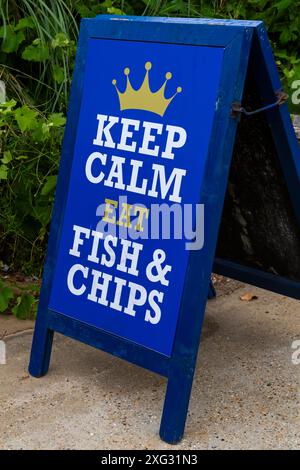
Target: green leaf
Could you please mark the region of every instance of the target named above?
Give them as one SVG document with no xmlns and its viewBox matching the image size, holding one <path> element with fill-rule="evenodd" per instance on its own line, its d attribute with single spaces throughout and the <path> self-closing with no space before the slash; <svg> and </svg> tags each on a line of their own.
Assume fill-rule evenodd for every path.
<svg viewBox="0 0 300 470">
<path fill-rule="evenodd" d="M 108 9 L 107 7 L 107 12 L 110 14 L 122 15 L 126 14 L 120 9 L 115 7 L 109 7 Z"/>
<path fill-rule="evenodd" d="M 8 173 L 8 169 L 6 165 L 1 165 L 0 168 L 0 180 L 7 180 Z"/>
<path fill-rule="evenodd" d="M 7 111 L 10 111 L 16 106 L 17 102 L 13 99 L 10 100 L 2 103 L 0 103 L 0 108 L 0 109 L 3 114 L 3 110 L 1 108 L 3 108 Z"/>
<path fill-rule="evenodd" d="M 12 156 L 10 151 L 9 150 L 4 152 L 3 157 L 1 160 L 1 161 L 3 164 L 7 164 L 12 160 Z"/>
<path fill-rule="evenodd" d="M 17 31 L 28 28 L 31 29 L 35 29 L 35 24 L 32 17 L 31 16 L 27 16 L 19 20 L 19 21 L 15 27 L 14 30 Z"/>
<path fill-rule="evenodd" d="M 19 127 L 22 132 L 23 132 L 28 129 L 34 129 L 36 126 L 36 117 L 38 113 L 27 106 L 23 105 L 22 107 L 18 108 L 15 112 L 15 117 Z"/>
<path fill-rule="evenodd" d="M 25 40 L 25 36 L 23 32 L 24 31 L 18 31 L 17 33 L 13 30 L 11 26 L 2 26 L 0 29 L 0 35 L 3 39 L 2 45 L 1 48 L 3 52 L 8 53 L 16 52 L 20 44 Z"/>
<path fill-rule="evenodd" d="M 11 298 L 13 298 L 13 292 L 11 288 L 7 287 L 2 287 L 0 290 L 0 312 L 2 313 L 6 311 L 7 309 Z"/>
<path fill-rule="evenodd" d="M 35 300 L 34 296 L 28 293 L 24 293 L 23 295 L 17 298 L 17 302 L 15 306 L 12 309 L 12 311 L 13 315 L 20 319 L 27 319 L 31 316 L 31 312 L 33 304 L 34 304 Z"/>
<path fill-rule="evenodd" d="M 295 37 L 293 33 L 287 29 L 284 29 L 280 35 L 280 40 L 282 44 L 287 44 L 294 39 L 295 39 Z"/>
<path fill-rule="evenodd" d="M 51 196 L 49 195 L 46 199 L 42 197 L 40 198 L 35 206 L 33 211 L 35 219 L 39 221 L 42 226 L 46 228 L 48 225 L 50 220 L 51 214 L 51 206 L 49 205 L 49 201 Z M 54 189 L 53 187 L 53 191 L 54 193 Z"/>
<path fill-rule="evenodd" d="M 49 57 L 49 48 L 47 45 L 42 43 L 40 39 L 35 39 L 31 45 L 27 46 L 24 50 L 22 54 L 22 58 L 29 61 L 42 62 L 46 61 Z"/>
<path fill-rule="evenodd" d="M 62 67 L 55 65 L 53 65 L 53 77 L 55 81 L 59 84 L 61 84 L 65 79 L 64 69 Z"/>
<path fill-rule="evenodd" d="M 65 47 L 63 48 L 70 46 L 72 43 L 68 37 L 63 33 L 57 33 L 54 39 L 52 40 L 51 45 L 54 49 L 58 47 Z"/>
<path fill-rule="evenodd" d="M 34 142 L 45 142 L 50 137 L 50 133 L 49 128 L 46 123 L 41 120 L 37 120 L 35 128 L 32 130 L 31 137 Z"/>
<path fill-rule="evenodd" d="M 278 11 L 281 12 L 288 9 L 294 2 L 296 0 L 282 0 L 272 6 L 275 8 L 277 8 Z"/>
<path fill-rule="evenodd" d="M 65 125 L 66 121 L 66 120 L 65 116 L 61 113 L 54 113 L 49 116 L 49 124 L 53 126 L 54 127 L 60 127 Z"/>
<path fill-rule="evenodd" d="M 46 181 L 41 191 L 41 195 L 43 196 L 47 196 L 49 193 L 54 192 L 56 185 L 57 176 L 55 175 L 51 176 L 46 177 Z"/>
</svg>

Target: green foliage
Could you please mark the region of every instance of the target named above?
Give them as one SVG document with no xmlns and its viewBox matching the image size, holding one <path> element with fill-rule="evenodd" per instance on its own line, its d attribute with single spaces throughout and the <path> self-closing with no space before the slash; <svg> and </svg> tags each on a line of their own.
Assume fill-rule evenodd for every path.
<svg viewBox="0 0 300 470">
<path fill-rule="evenodd" d="M 11 288 L 7 286 L 0 280 L 0 313 L 1 313 L 5 312 L 8 308 L 10 301 L 13 297 L 13 292 Z"/>
<path fill-rule="evenodd" d="M 55 188 L 55 184 L 59 158 L 61 139 L 66 118 L 60 113 L 53 113 L 46 116 L 26 105 L 20 106 L 13 100 L 0 105 L 0 131 L 1 141 L 0 178 L 1 182 L 0 191 L 1 198 L 0 225 L 0 258 L 13 267 L 31 272 L 39 272 L 44 253 L 45 239 L 48 229 Z"/>
<path fill-rule="evenodd" d="M 300 0 L 227 0 L 212 1 L 204 0 L 185 1 L 183 0 L 144 0 L 146 5 L 145 14 L 161 16 L 191 16 L 212 17 L 236 19 L 260 20 L 264 21 L 267 27 L 274 51 L 277 62 L 286 91 L 290 93 L 294 80 L 300 80 Z M 300 113 L 299 106 L 295 107 L 290 103 L 291 111 Z"/>
<path fill-rule="evenodd" d="M 0 259 L 12 268 L 31 274 L 39 274 L 43 261 L 54 193 L 70 83 L 73 68 L 80 18 L 93 17 L 99 14 L 121 14 L 210 17 L 263 20 L 267 26 L 286 91 L 290 92 L 295 79 L 300 81 L 300 0 L 129 0 L 46 0 L 0 0 L 0 40 L 0 79 L 6 82 L 8 101 L 0 106 Z M 14 313 L 22 317 L 32 301 L 19 295 L 14 306 Z M 8 297 L 10 291 L 2 286 L 0 297 L 0 309 L 13 300 Z M 299 113 L 299 106 L 290 109 Z"/>
<path fill-rule="evenodd" d="M 65 111 L 75 51 L 75 43 L 78 32 L 78 26 L 75 18 L 69 8 L 68 3 L 62 0 L 7 0 L 0 0 L 0 17 L 3 23 L 0 29 L 0 35 L 3 39 L 1 48 L 0 59 L 1 65 L 6 71 L 7 76 L 9 77 L 7 85 L 9 92 L 14 81 L 14 72 L 18 71 L 20 86 L 32 96 L 34 102 L 43 103 L 43 111 L 52 111 L 56 110 Z M 57 69 L 62 69 L 64 73 L 58 77 Z M 53 94 L 57 95 L 57 99 L 53 100 Z"/>
<path fill-rule="evenodd" d="M 12 310 L 13 315 L 20 319 L 24 320 L 31 317 L 32 309 L 33 306 L 35 302 L 35 299 L 33 295 L 29 293 L 25 292 L 22 296 L 18 296 L 16 299 L 16 302 Z"/>
<path fill-rule="evenodd" d="M 84 1 L 74 0 L 0 0 L 0 17 L 2 21 L 0 28 L 0 37 L 2 41 L 0 48 L 0 78 L 6 82 L 8 101 L 0 106 L 0 260 L 4 261 L 12 268 L 30 274 L 40 274 L 43 260 L 56 182 L 61 142 L 63 134 L 67 101 L 71 75 L 73 68 L 79 20 L 81 16 L 94 16 L 99 13 L 115 13 L 122 14 L 121 3 L 110 0 L 101 3 L 97 0 Z M 24 303 L 20 301 L 15 311 L 22 311 Z"/>
<path fill-rule="evenodd" d="M 31 283 L 19 283 L 0 279 L 0 314 L 12 313 L 16 317 L 24 320 L 34 318 L 36 314 L 37 299 L 39 290 L 38 285 Z"/>
</svg>

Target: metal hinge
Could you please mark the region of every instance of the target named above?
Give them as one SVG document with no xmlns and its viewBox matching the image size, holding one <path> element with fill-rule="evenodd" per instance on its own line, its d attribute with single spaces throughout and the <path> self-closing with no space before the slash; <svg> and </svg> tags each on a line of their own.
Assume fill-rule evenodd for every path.
<svg viewBox="0 0 300 470">
<path fill-rule="evenodd" d="M 238 102 L 234 102 L 232 105 L 232 111 L 231 113 L 232 117 L 236 117 L 241 113 L 247 116 L 251 116 L 271 109 L 277 106 L 280 106 L 284 104 L 288 101 L 289 97 L 289 95 L 283 91 L 281 90 L 280 90 L 275 93 L 277 97 L 278 98 L 276 102 L 258 109 L 251 111 L 246 110 L 245 108 L 240 105 L 242 104 Z"/>
</svg>

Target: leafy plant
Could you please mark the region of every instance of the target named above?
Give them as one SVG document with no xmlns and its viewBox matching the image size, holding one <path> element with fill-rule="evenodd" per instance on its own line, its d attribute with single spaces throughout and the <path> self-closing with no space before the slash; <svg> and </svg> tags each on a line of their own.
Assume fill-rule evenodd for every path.
<svg viewBox="0 0 300 470">
<path fill-rule="evenodd" d="M 38 285 L 30 283 L 22 283 L 10 282 L 0 279 L 0 314 L 6 313 L 12 313 L 16 317 L 24 320 L 34 318 L 36 313 L 37 300 L 39 288 Z"/>
<path fill-rule="evenodd" d="M 0 313 L 1 313 L 5 312 L 8 308 L 10 301 L 13 297 L 13 293 L 12 289 L 4 284 L 0 278 Z"/>
<path fill-rule="evenodd" d="M 60 113 L 53 113 L 45 116 L 36 109 L 32 109 L 26 105 L 19 106 L 14 99 L 0 105 L 0 130 L 2 153 L 0 160 L 0 195 L 1 199 L 0 224 L 0 257 L 17 269 L 22 267 L 23 271 L 39 271 L 39 266 L 43 258 L 43 251 L 51 213 L 60 149 L 60 144 L 66 118 Z"/>
<path fill-rule="evenodd" d="M 260 20 L 265 22 L 273 47 L 276 59 L 286 91 L 290 92 L 293 84 L 296 80 L 300 80 L 300 0 L 279 0 L 275 1 L 271 0 L 218 0 L 214 1 L 202 0 L 187 1 L 183 0 L 145 0 L 145 14 L 161 16 L 191 16 L 212 17 L 236 19 Z M 290 102 L 291 111 L 300 113 L 299 106 L 295 106 Z"/>
<path fill-rule="evenodd" d="M 24 0 L 0 0 L 0 79 L 6 83 L 7 101 L 0 106 L 0 259 L 6 262 L 11 268 L 31 274 L 40 274 L 43 261 L 54 193 L 70 83 L 74 61 L 80 18 L 93 17 L 99 14 L 126 14 L 172 16 L 216 17 L 221 18 L 263 20 L 267 26 L 286 91 L 290 91 L 295 81 L 300 79 L 300 0 L 129 0 Z M 10 291 L 1 287 L 0 310 L 11 300 L 8 296 Z M 22 312 L 26 305 L 30 305 L 30 297 L 14 304 L 15 312 Z M 299 106 L 291 105 L 291 110 L 300 114 Z"/>
<path fill-rule="evenodd" d="M 0 14 L 3 24 L 0 29 L 0 35 L 3 39 L 0 58 L 1 66 L 13 74 L 17 72 L 24 87 L 29 88 L 33 93 L 33 101 L 42 101 L 45 111 L 64 110 L 66 105 L 75 50 L 75 42 L 78 32 L 78 26 L 75 18 L 66 2 L 62 0 L 12 0 L 2 0 L 0 4 Z M 11 85 L 8 81 L 8 90 Z"/>
</svg>

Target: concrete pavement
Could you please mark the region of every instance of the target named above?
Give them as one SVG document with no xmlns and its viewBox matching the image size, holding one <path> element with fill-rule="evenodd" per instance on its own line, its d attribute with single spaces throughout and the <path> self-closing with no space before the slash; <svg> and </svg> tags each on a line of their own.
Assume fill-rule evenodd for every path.
<svg viewBox="0 0 300 470">
<path fill-rule="evenodd" d="M 205 322 L 186 431 L 184 440 L 178 446 L 170 446 L 160 441 L 158 433 L 166 383 L 165 379 L 87 346 L 56 334 L 50 371 L 45 378 L 35 379 L 28 376 L 27 369 L 32 334 L 32 330 L 6 337 L 8 363 L 0 367 L 0 449 L 235 449 L 300 449 L 300 366 L 292 363 L 292 342 L 300 338 L 300 302 L 252 287 L 228 281 L 221 289 L 218 298 L 208 302 Z M 255 294 L 258 299 L 248 302 L 239 299 L 246 291 Z M 9 332 L 30 328 L 31 324 L 17 322 L 15 329 L 10 325 Z M 5 328 L 5 322 L 0 316 L 0 334 Z"/>
</svg>

